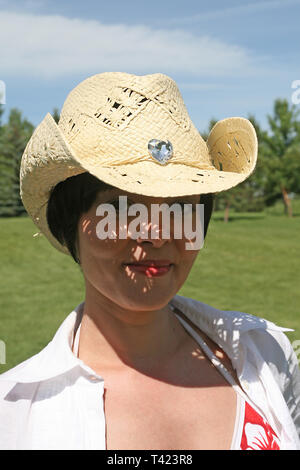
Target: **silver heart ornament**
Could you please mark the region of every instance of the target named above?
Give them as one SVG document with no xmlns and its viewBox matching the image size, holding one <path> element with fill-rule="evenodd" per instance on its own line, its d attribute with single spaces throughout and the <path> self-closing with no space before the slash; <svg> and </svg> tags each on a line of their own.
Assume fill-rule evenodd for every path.
<svg viewBox="0 0 300 470">
<path fill-rule="evenodd" d="M 173 153 L 173 148 L 171 142 L 154 139 L 153 139 L 149 141 L 148 145 L 148 149 L 150 154 L 155 160 L 161 164 L 166 164 L 168 160 L 172 157 Z"/>
</svg>

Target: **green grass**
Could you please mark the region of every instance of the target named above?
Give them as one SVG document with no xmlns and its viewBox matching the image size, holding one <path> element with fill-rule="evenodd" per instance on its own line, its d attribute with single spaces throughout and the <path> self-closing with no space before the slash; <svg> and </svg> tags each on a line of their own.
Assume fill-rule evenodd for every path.
<svg viewBox="0 0 300 470">
<path fill-rule="evenodd" d="M 189 276 L 178 294 L 191 297 L 223 310 L 235 310 L 254 314 L 295 330 L 288 334 L 290 340 L 300 339 L 300 291 L 299 287 L 300 221 L 300 200 L 293 201 L 294 216 L 291 220 L 283 214 L 282 203 L 262 213 L 230 213 L 230 223 L 223 223 L 223 213 L 215 212 L 211 221 L 204 247 L 200 252 Z M 0 365 L 0 374 L 41 350 L 51 339 L 57 329 L 68 313 L 84 299 L 84 285 L 80 270 L 70 257 L 61 254 L 50 245 L 44 237 L 32 237 L 38 230 L 27 216 L 20 218 L 0 218 L 0 251 L 1 255 L 0 276 L 0 340 L 4 340 L 6 347 L 6 364 Z"/>
</svg>

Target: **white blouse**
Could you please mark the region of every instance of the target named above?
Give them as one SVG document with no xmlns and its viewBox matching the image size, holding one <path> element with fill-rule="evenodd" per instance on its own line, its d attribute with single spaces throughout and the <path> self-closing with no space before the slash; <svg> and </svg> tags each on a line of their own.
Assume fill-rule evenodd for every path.
<svg viewBox="0 0 300 470">
<path fill-rule="evenodd" d="M 104 391 L 104 379 L 75 355 L 81 328 L 78 329 L 73 350 L 76 321 L 81 315 L 84 304 L 82 303 L 65 319 L 52 340 L 41 352 L 23 362 L 12 369 L 0 375 L 0 449 L 53 449 L 106 450 L 106 426 L 103 397 Z M 221 311 L 199 301 L 176 295 L 169 304 L 179 310 L 225 352 L 230 359 L 242 389 L 232 382 L 232 386 L 237 387 L 241 400 L 238 405 L 241 414 L 243 399 L 252 404 L 268 422 L 280 440 L 280 449 L 300 450 L 300 374 L 297 358 L 289 341 L 283 331 L 292 331 L 285 328 L 281 328 L 266 320 L 242 312 L 230 311 Z M 219 360 L 209 354 L 201 337 L 181 317 L 177 317 L 212 361 Z M 239 421 L 236 419 L 236 429 L 231 449 L 239 445 Z M 227 380 L 234 380 L 221 363 L 216 365 Z"/>
</svg>

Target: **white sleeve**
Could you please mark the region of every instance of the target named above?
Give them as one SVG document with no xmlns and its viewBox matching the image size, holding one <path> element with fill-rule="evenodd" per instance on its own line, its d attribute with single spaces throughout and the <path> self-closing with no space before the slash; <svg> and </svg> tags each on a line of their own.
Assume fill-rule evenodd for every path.
<svg viewBox="0 0 300 470">
<path fill-rule="evenodd" d="M 298 433 L 300 439 L 300 371 L 298 359 L 290 341 L 284 332 L 276 331 L 269 331 L 268 331 L 276 341 L 278 346 L 276 348 L 272 347 L 268 348 L 264 347 L 264 356 L 280 388 Z M 268 343 L 266 340 L 265 347 Z"/>
</svg>

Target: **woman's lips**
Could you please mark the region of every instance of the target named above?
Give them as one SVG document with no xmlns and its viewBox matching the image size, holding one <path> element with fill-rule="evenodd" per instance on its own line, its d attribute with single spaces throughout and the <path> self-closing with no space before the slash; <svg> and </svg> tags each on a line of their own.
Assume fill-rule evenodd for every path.
<svg viewBox="0 0 300 470">
<path fill-rule="evenodd" d="M 124 264 L 124 266 L 128 267 L 132 272 L 136 272 L 147 276 L 148 277 L 157 277 L 162 276 L 169 272 L 173 265 L 173 264 L 168 261 L 162 261 L 158 262 L 152 261 L 151 262 L 139 263 L 132 263 Z"/>
</svg>

